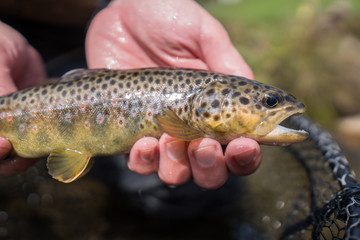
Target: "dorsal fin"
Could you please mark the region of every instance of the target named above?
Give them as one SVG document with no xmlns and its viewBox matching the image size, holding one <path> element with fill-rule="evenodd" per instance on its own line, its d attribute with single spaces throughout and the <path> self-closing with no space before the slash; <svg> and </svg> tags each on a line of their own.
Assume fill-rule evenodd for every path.
<svg viewBox="0 0 360 240">
<path fill-rule="evenodd" d="M 107 69 L 91 69 L 77 68 L 79 69 L 74 69 L 67 72 L 63 75 L 60 77 L 59 81 L 62 82 L 66 82 L 70 81 L 77 80 L 85 76 L 89 76 L 94 75 L 105 70 L 109 70 Z"/>
</svg>

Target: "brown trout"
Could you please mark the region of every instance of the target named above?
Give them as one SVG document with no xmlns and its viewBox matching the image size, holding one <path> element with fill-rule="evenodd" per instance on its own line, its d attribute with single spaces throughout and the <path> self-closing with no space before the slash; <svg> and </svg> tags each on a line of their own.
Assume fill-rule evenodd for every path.
<svg viewBox="0 0 360 240">
<path fill-rule="evenodd" d="M 82 69 L 74 70 L 66 74 L 56 83 L 51 83 L 22 90 L 0 98 L 0 136 L 7 138 L 12 144 L 13 154 L 27 158 L 35 158 L 49 156 L 47 165 L 51 176 L 62 182 L 71 182 L 83 175 L 90 169 L 93 157 L 128 153 L 136 140 L 145 136 L 152 136 L 158 138 L 165 132 L 175 138 L 186 141 L 207 137 L 215 139 L 224 144 L 240 136 L 249 137 L 263 144 L 278 145 L 285 145 L 305 140 L 307 136 L 306 131 L 289 129 L 279 126 L 282 121 L 292 115 L 306 111 L 304 105 L 289 94 L 281 90 L 241 77 L 200 70 L 169 68 L 149 68 L 147 69 L 123 70 L 93 69 L 89 70 Z"/>
</svg>

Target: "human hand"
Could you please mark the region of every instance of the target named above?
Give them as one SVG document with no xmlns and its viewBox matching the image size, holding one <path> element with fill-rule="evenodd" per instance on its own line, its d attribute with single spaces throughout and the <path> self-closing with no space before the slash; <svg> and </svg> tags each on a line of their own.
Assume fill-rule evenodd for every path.
<svg viewBox="0 0 360 240">
<path fill-rule="evenodd" d="M 173 0 L 119 0 L 113 2 L 98 14 L 92 22 L 86 38 L 86 51 L 89 68 L 111 68 L 124 69 L 163 66 L 205 69 L 253 78 L 253 73 L 231 43 L 225 30 L 218 21 L 211 16 L 193 0 L 185 0 L 181 1 Z M 203 188 L 210 189 L 218 188 L 226 182 L 229 172 L 238 175 L 248 175 L 256 170 L 261 160 L 260 148 L 256 141 L 245 138 L 238 138 L 229 143 L 224 155 L 220 143 L 212 139 L 207 138 L 194 140 L 188 143 L 175 139 L 164 133 L 159 140 L 149 137 L 142 138 L 135 143 L 130 153 L 128 164 L 130 169 L 141 174 L 149 174 L 157 172 L 161 180 L 168 184 L 179 185 L 188 181 L 192 176 L 196 184 Z"/>
<path fill-rule="evenodd" d="M 45 82 L 46 75 L 44 66 L 41 58 L 34 48 L 30 46 L 22 35 L 7 25 L 0 21 L 0 77 L 1 81 L 0 90 L 0 96 L 8 94 L 14 91 L 35 85 L 38 85 Z M 15 157 L 11 159 L 6 159 L 12 148 L 10 142 L 4 138 L 0 138 L 0 178 L 13 175 L 25 170 L 37 161 L 34 159 L 27 159 L 19 157 Z"/>
</svg>

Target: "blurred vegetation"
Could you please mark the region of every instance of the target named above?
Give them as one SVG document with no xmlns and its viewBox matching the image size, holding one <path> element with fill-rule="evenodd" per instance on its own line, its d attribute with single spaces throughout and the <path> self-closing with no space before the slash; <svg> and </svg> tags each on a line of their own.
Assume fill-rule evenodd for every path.
<svg viewBox="0 0 360 240">
<path fill-rule="evenodd" d="M 282 88 L 292 93 L 307 105 L 307 114 L 326 128 L 331 129 L 335 120 L 341 116 L 352 115 L 360 112 L 360 0 L 305 0 L 301 1 L 275 0 L 270 1 L 250 0 L 204 0 L 200 2 L 209 12 L 223 23 L 235 45 L 254 71 L 257 80 L 266 83 Z"/>
</svg>

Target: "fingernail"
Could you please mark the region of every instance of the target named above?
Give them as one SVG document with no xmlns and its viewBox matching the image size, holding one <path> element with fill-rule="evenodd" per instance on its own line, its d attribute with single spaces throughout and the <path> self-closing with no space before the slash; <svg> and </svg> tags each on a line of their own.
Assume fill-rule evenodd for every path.
<svg viewBox="0 0 360 240">
<path fill-rule="evenodd" d="M 200 166 L 204 168 L 208 168 L 213 166 L 215 163 L 217 158 L 216 153 L 216 146 L 214 145 L 209 145 L 211 146 L 202 147 L 198 148 L 195 152 L 194 150 L 194 155 L 195 159 Z"/>
<path fill-rule="evenodd" d="M 186 158 L 187 151 L 186 150 L 186 145 L 184 141 L 171 141 L 166 144 L 166 150 L 168 157 L 174 161 L 180 161 Z"/>
<path fill-rule="evenodd" d="M 144 151 L 140 151 L 140 157 L 142 161 L 149 162 L 153 160 L 154 159 L 155 151 L 151 150 L 142 150 Z"/>
<path fill-rule="evenodd" d="M 245 151 L 235 155 L 232 157 L 232 161 L 236 162 L 239 166 L 244 166 L 249 164 L 254 158 L 256 154 L 255 148 L 251 148 Z"/>
</svg>

